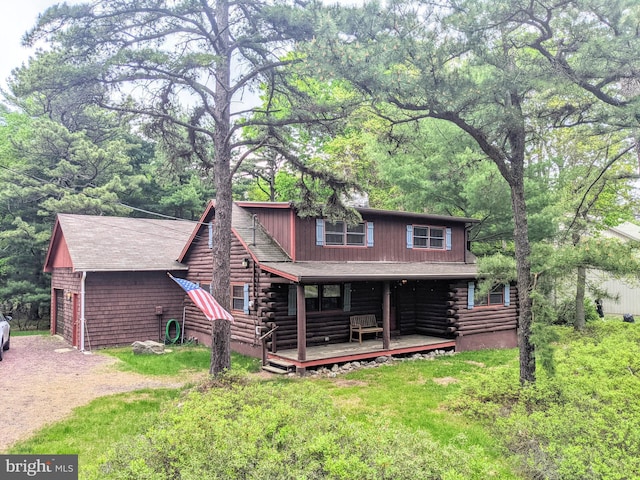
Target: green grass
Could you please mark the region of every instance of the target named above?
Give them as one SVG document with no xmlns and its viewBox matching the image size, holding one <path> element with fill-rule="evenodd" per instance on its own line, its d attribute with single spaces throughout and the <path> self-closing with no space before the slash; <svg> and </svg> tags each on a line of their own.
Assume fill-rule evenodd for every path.
<svg viewBox="0 0 640 480">
<path fill-rule="evenodd" d="M 97 467 L 101 458 L 108 458 L 112 465 L 128 466 L 116 460 L 122 456 L 135 460 L 133 467 L 144 469 L 147 461 L 160 461 L 153 443 L 133 435 L 144 431 L 146 437 L 169 443 L 180 437 L 187 452 L 211 451 L 212 445 L 200 446 L 200 425 L 216 425 L 222 414 L 230 430 L 221 429 L 220 462 L 233 461 L 236 465 L 266 459 L 277 463 L 274 444 L 286 437 L 298 444 L 293 456 L 307 456 L 306 443 L 315 448 L 328 441 L 322 457 L 337 447 L 331 441 L 360 441 L 377 436 L 381 449 L 390 440 L 398 452 L 408 452 L 406 440 L 415 434 L 415 448 L 438 468 L 467 468 L 466 477 L 457 470 L 437 478 L 522 478 L 607 479 L 640 478 L 640 335 L 640 325 L 599 320 L 579 334 L 570 328 L 557 328 L 559 341 L 555 346 L 556 373 L 554 377 L 539 367 L 537 384 L 522 389 L 518 382 L 518 350 L 488 350 L 438 357 L 433 360 L 405 361 L 357 371 L 334 378 L 276 378 L 268 380 L 246 379 L 233 393 L 229 383 L 213 383 L 213 390 L 192 390 L 188 397 L 191 405 L 184 412 L 170 405 L 180 392 L 130 394 L 100 399 L 75 411 L 73 417 L 39 432 L 33 439 L 13 447 L 11 453 L 80 453 L 83 467 L 80 478 L 101 478 Z M 177 371 L 208 368 L 209 349 L 189 347 L 142 361 L 123 348 L 109 353 L 122 357 L 124 368 L 164 375 L 173 363 Z M 333 436 L 315 430 L 333 423 L 347 428 Z M 236 442 L 225 440 L 232 430 L 244 440 L 247 452 L 238 451 Z M 259 362 L 234 355 L 233 363 L 247 365 L 250 369 Z M 166 405 L 169 416 L 151 417 Z M 124 446 L 103 456 L 118 441 L 125 441 Z M 335 411 L 320 407 L 328 397 Z M 244 458 L 259 445 L 260 455 Z M 345 442 L 345 459 L 357 462 L 356 456 L 348 456 Z M 154 429 L 148 430 L 152 418 L 158 421 Z M 261 400 L 267 386 L 273 393 Z M 450 459 L 463 458 L 464 466 Z M 387 461 L 377 453 L 374 461 Z M 221 414 L 222 401 L 229 413 Z M 318 416 L 316 424 L 306 422 Z M 311 404 L 316 410 L 305 411 Z M 306 432 L 300 437 L 292 432 Z M 142 478 L 135 475 L 120 478 Z"/>
<path fill-rule="evenodd" d="M 15 328 L 12 328 L 11 332 L 11 336 L 16 336 L 14 337 L 23 336 L 46 335 L 50 335 L 50 330 L 19 330 Z"/>
<path fill-rule="evenodd" d="M 98 353 L 114 356 L 122 361 L 117 367 L 124 371 L 130 371 L 146 375 L 164 375 L 173 376 L 186 373 L 199 372 L 208 372 L 211 352 L 209 348 L 202 346 L 173 346 L 167 348 L 164 355 L 134 355 L 130 347 L 99 350 Z M 231 365 L 233 371 L 257 372 L 260 368 L 260 360 L 232 353 Z"/>
<path fill-rule="evenodd" d="M 153 420 L 163 406 L 179 397 L 181 391 L 173 389 L 150 389 L 104 397 L 94 400 L 90 404 L 74 409 L 71 417 L 42 429 L 29 439 L 13 445 L 6 453 L 29 454 L 78 454 L 79 468 L 82 473 L 81 478 L 85 478 L 88 473 L 96 468 L 97 462 L 116 440 L 141 433 Z"/>
</svg>

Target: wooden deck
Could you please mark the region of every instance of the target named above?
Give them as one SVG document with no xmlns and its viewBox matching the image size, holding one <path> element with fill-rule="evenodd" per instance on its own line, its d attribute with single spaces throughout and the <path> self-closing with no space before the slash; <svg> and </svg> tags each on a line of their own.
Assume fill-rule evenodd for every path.
<svg viewBox="0 0 640 480">
<path fill-rule="evenodd" d="M 356 342 L 306 347 L 306 360 L 300 362 L 297 358 L 297 349 L 279 350 L 276 354 L 268 353 L 267 360 L 284 365 L 299 368 L 314 367 L 338 363 L 344 363 L 354 361 L 370 360 L 382 355 L 399 355 L 445 349 L 455 348 L 455 340 L 423 335 L 408 335 L 391 339 L 389 350 L 383 350 L 382 339 L 368 340 L 363 340 L 361 344 Z"/>
</svg>

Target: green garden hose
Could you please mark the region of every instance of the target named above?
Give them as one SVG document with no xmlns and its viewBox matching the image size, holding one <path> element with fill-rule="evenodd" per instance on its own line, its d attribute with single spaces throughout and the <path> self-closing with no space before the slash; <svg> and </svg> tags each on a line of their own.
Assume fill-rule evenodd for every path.
<svg viewBox="0 0 640 480">
<path fill-rule="evenodd" d="M 165 343 L 169 343 L 174 344 L 177 342 L 180 337 L 180 326 L 177 320 L 173 319 L 168 320 L 168 321 L 166 325 L 165 338 Z M 175 337 L 171 338 L 170 335 L 170 329 L 172 324 L 175 324 L 176 334 L 175 332 Z"/>
</svg>

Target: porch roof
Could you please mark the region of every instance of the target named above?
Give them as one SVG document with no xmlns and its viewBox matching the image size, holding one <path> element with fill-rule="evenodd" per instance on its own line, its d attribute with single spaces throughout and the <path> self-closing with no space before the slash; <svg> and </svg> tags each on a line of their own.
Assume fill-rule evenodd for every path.
<svg viewBox="0 0 640 480">
<path fill-rule="evenodd" d="M 477 277 L 477 265 L 461 263 L 391 262 L 266 262 L 259 265 L 264 270 L 298 283 L 317 283 L 329 281 L 406 280 L 472 279 Z"/>
</svg>

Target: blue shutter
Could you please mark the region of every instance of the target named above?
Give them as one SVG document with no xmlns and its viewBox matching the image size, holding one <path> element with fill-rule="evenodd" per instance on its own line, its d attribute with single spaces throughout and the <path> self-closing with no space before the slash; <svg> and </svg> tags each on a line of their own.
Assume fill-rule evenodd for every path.
<svg viewBox="0 0 640 480">
<path fill-rule="evenodd" d="M 413 226 L 411 225 L 407 225 L 406 230 L 406 236 L 407 248 L 412 250 L 413 246 Z"/>
<path fill-rule="evenodd" d="M 504 298 L 504 306 L 510 306 L 510 286 L 509 284 L 505 284 L 504 287 L 504 294 L 503 292 Z"/>
<path fill-rule="evenodd" d="M 213 249 L 213 226 L 212 222 L 209 222 L 208 225 L 208 245 L 209 249 Z"/>
<path fill-rule="evenodd" d="M 474 282 L 468 282 L 468 309 L 473 309 L 474 307 L 475 284 Z"/>
<path fill-rule="evenodd" d="M 290 284 L 288 292 L 288 315 L 297 315 L 297 288 L 296 284 Z"/>
<path fill-rule="evenodd" d="M 446 250 L 452 250 L 452 232 L 451 228 L 446 228 Z"/>
<path fill-rule="evenodd" d="M 316 245 L 319 246 L 323 246 L 324 244 L 324 220 L 322 219 L 316 219 Z"/>
<path fill-rule="evenodd" d="M 374 226 L 373 222 L 367 222 L 367 247 L 373 247 L 374 245 Z"/>
<path fill-rule="evenodd" d="M 351 310 L 351 283 L 345 283 L 344 286 L 343 307 L 343 311 L 348 312 Z"/>
<path fill-rule="evenodd" d="M 244 302 L 243 311 L 245 314 L 249 314 L 249 285 L 250 284 L 246 283 L 243 288 L 244 290 Z"/>
</svg>

